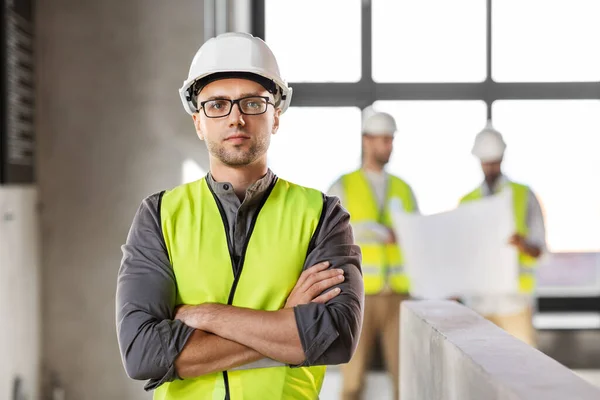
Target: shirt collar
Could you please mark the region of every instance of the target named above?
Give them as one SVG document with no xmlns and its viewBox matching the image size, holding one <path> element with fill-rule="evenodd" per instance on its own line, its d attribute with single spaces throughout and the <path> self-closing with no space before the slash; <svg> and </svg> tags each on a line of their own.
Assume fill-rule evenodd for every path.
<svg viewBox="0 0 600 400">
<path fill-rule="evenodd" d="M 246 198 L 247 200 L 261 195 L 266 192 L 277 177 L 269 168 L 267 173 L 261 178 L 252 184 L 246 191 Z M 235 193 L 232 184 L 228 182 L 219 182 L 215 181 L 211 173 L 209 172 L 206 178 L 209 187 L 213 190 L 216 195 L 224 195 L 230 193 Z"/>
</svg>

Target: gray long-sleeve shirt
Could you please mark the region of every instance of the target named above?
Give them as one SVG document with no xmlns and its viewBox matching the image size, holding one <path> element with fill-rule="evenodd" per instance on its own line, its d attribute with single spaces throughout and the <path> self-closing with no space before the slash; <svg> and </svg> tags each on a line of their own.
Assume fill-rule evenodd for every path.
<svg viewBox="0 0 600 400">
<path fill-rule="evenodd" d="M 194 330 L 178 320 L 173 320 L 177 288 L 177 284 L 162 233 L 160 213 L 161 192 L 144 199 L 134 218 L 126 243 L 122 248 L 123 257 L 118 276 L 116 303 L 118 340 L 124 365 L 129 376 L 135 379 L 149 380 L 146 390 L 155 389 L 163 383 L 179 379 L 173 363 Z M 314 248 L 306 256 L 304 269 L 322 261 L 329 261 L 332 268 L 343 268 L 345 279 L 340 285 L 341 293 L 325 304 L 311 303 L 295 307 L 296 323 L 306 359 L 302 366 L 339 364 L 348 362 L 356 348 L 361 327 L 364 296 L 362 274 L 360 269 L 361 255 L 359 247 L 355 245 L 347 211 L 340 204 L 339 199 L 327 196 L 325 200 L 323 225 L 315 234 Z M 263 195 L 277 177 L 269 170 L 267 174 L 248 189 L 244 201 L 240 202 L 230 183 L 215 182 L 209 174 L 206 179 L 219 200 L 226 214 L 235 258 L 239 256 L 253 217 Z"/>
</svg>

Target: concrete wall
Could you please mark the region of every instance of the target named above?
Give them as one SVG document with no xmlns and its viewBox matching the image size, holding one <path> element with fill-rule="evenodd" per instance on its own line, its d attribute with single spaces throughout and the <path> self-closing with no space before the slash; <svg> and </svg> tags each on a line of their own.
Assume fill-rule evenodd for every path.
<svg viewBox="0 0 600 400">
<path fill-rule="evenodd" d="M 0 399 L 12 399 L 15 391 L 21 395 L 23 399 L 39 399 L 40 335 L 40 284 L 38 218 L 36 202 L 37 198 L 36 188 L 30 186 L 0 186 L 0 318 L 2 322 L 0 330 Z M 20 379 L 20 388 L 15 387 L 15 379 Z"/>
<path fill-rule="evenodd" d="M 53 0 L 37 2 L 37 129 L 39 141 L 39 184 L 42 204 L 43 284 L 43 360 L 45 384 L 52 371 L 64 383 L 67 399 L 104 400 L 130 400 L 150 398 L 141 388 L 143 384 L 128 380 L 122 367 L 115 334 L 114 300 L 116 277 L 121 257 L 120 246 L 124 241 L 135 211 L 143 197 L 180 183 L 182 160 L 193 157 L 207 169 L 204 145 L 196 138 L 190 118 L 182 109 L 177 90 L 187 75 L 190 61 L 202 41 L 203 3 L 197 0 L 178 0 L 174 2 L 162 0 Z"/>
<path fill-rule="evenodd" d="M 600 398 L 600 390 L 580 378 L 562 365 L 510 335 L 464 306 L 448 301 L 403 302 L 401 318 L 402 329 L 401 346 L 401 400 L 442 399 L 471 400 L 536 400 L 540 399 L 553 400 L 571 399 L 591 400 Z"/>
</svg>

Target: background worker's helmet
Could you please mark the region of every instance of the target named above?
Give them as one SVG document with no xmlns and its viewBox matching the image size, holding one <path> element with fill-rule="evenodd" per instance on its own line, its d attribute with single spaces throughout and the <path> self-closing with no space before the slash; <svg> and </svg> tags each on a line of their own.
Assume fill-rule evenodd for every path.
<svg viewBox="0 0 600 400">
<path fill-rule="evenodd" d="M 363 112 L 362 135 L 381 136 L 393 136 L 397 130 L 396 122 L 392 116 L 387 113 L 374 111 L 371 107 Z"/>
<path fill-rule="evenodd" d="M 506 146 L 501 134 L 493 127 L 491 121 L 488 121 L 486 127 L 480 132 L 477 135 L 474 142 L 471 153 L 482 162 L 496 162 L 502 160 Z"/>
<path fill-rule="evenodd" d="M 188 78 L 184 81 L 179 93 L 185 110 L 191 115 L 198 111 L 196 100 L 198 94 L 205 85 L 216 80 L 230 78 L 242 78 L 254 80 L 264 86 L 275 98 L 275 106 L 281 109 L 282 114 L 289 107 L 293 91 L 281 77 L 278 65 L 275 56 L 264 41 L 247 33 L 224 33 L 205 42 L 198 51 L 192 61 L 189 71 Z"/>
</svg>

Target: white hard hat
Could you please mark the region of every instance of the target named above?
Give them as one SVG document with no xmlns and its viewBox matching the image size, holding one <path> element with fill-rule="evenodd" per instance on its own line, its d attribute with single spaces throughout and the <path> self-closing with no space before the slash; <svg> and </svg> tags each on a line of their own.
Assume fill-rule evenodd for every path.
<svg viewBox="0 0 600 400">
<path fill-rule="evenodd" d="M 276 107 L 281 108 L 283 114 L 288 107 L 292 96 L 292 88 L 281 78 L 279 68 L 275 56 L 264 41 L 247 33 L 232 33 L 222 34 L 205 42 L 198 51 L 192 61 L 189 71 L 188 77 L 184 82 L 179 92 L 185 111 L 192 114 L 198 111 L 195 103 L 198 90 L 208 83 L 215 80 L 220 79 L 239 77 L 256 80 L 270 91 L 271 85 L 275 96 Z"/>
<path fill-rule="evenodd" d="M 390 114 L 383 112 L 376 112 L 369 108 L 367 113 L 363 113 L 364 117 L 362 127 L 362 135 L 383 136 L 393 136 L 397 129 L 394 118 Z"/>
<path fill-rule="evenodd" d="M 493 128 L 491 121 L 488 121 L 487 125 L 482 131 L 478 133 L 475 139 L 471 153 L 476 157 L 480 159 L 481 162 L 494 162 L 502 160 L 506 146 L 501 134 L 497 130 Z"/>
</svg>

